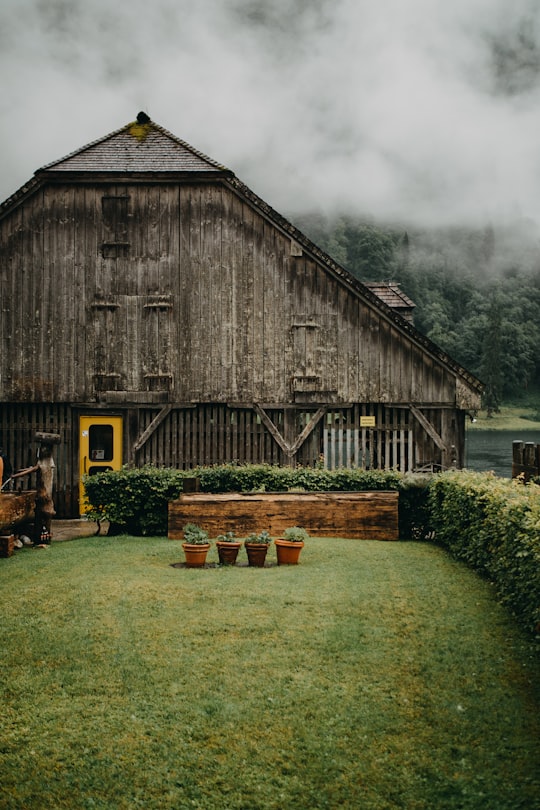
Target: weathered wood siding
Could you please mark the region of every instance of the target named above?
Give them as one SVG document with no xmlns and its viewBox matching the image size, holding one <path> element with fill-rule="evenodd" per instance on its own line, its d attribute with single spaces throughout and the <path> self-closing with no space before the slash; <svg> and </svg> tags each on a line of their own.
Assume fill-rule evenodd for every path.
<svg viewBox="0 0 540 810">
<path fill-rule="evenodd" d="M 147 394 L 148 402 L 308 402 L 455 403 L 456 376 L 396 327 L 394 323 L 345 286 L 313 258 L 304 254 L 292 240 L 225 183 L 221 184 L 103 185 L 94 186 L 50 185 L 39 189 L 1 221 L 1 310 L 0 394 L 5 401 L 80 402 L 107 401 L 107 392 Z"/>
<path fill-rule="evenodd" d="M 425 463 L 446 468 L 463 460 L 464 409 L 479 407 L 478 385 L 407 325 L 376 303 L 371 292 L 362 288 L 234 178 L 158 181 L 111 180 L 100 174 L 68 179 L 56 176 L 35 184 L 2 209 L 0 229 L 0 440 L 16 469 L 35 463 L 34 432 L 46 430 L 61 434 L 61 443 L 55 452 L 56 477 L 55 503 L 59 517 L 78 515 L 80 414 L 108 413 L 123 416 L 123 461 L 138 464 L 150 463 L 188 469 L 199 464 L 255 462 L 317 464 L 410 470 Z"/>
</svg>

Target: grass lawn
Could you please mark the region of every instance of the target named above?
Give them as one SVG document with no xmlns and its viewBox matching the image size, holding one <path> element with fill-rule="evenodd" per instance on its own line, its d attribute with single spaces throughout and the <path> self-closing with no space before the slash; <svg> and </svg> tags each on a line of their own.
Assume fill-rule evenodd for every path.
<svg viewBox="0 0 540 810">
<path fill-rule="evenodd" d="M 302 810 L 351 808 L 362 810 L 527 809 L 539 808 L 540 774 L 538 651 L 493 599 L 491 586 L 430 544 L 350 540 L 310 539 L 297 567 L 182 569 L 170 565 L 183 559 L 181 544 L 164 539 L 93 537 L 54 545 L 48 550 L 25 549 L 0 564 L 1 622 L 0 808 L 18 810 L 75 808 L 240 810 Z"/>
<path fill-rule="evenodd" d="M 539 404 L 535 407 L 527 406 L 503 405 L 498 413 L 494 413 L 489 419 L 485 410 L 479 411 L 476 417 L 476 421 L 467 425 L 467 430 L 473 431 L 482 430 L 498 430 L 527 431 L 540 430 Z"/>
</svg>

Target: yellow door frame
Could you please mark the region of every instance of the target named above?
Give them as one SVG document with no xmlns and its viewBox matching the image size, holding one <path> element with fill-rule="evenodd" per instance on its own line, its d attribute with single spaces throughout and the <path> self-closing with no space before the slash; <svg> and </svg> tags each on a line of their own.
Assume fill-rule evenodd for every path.
<svg viewBox="0 0 540 810">
<path fill-rule="evenodd" d="M 79 509 L 81 516 L 90 509 L 85 499 L 84 484 L 84 476 L 107 470 L 116 470 L 121 469 L 123 462 L 123 417 L 118 415 L 80 415 L 79 420 Z"/>
</svg>

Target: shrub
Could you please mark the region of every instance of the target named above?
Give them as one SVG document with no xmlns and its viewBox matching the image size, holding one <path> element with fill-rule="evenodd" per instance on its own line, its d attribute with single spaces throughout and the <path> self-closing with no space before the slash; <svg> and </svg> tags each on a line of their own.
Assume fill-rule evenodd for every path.
<svg viewBox="0 0 540 810">
<path fill-rule="evenodd" d="M 227 533 L 221 534 L 217 536 L 216 540 L 221 543 L 233 543 L 237 542 L 234 531 L 228 531 Z"/>
<path fill-rule="evenodd" d="M 245 538 L 245 542 L 253 544 L 269 545 L 272 541 L 268 531 L 265 530 L 259 533 L 253 533 L 249 535 Z"/>
<path fill-rule="evenodd" d="M 183 528 L 183 535 L 185 544 L 198 545 L 206 545 L 209 541 L 209 537 L 208 532 L 201 527 L 193 523 L 187 523 Z"/>
<path fill-rule="evenodd" d="M 394 471 L 369 471 L 358 469 L 347 469 L 329 470 L 311 467 L 282 467 L 265 464 L 251 464 L 245 465 L 225 464 L 193 469 L 189 474 L 199 477 L 202 491 L 215 493 L 236 491 L 241 492 L 284 492 L 294 489 L 304 491 L 357 491 L 399 489 L 401 475 Z"/>
<path fill-rule="evenodd" d="M 296 526 L 285 528 L 283 533 L 283 537 L 286 541 L 293 542 L 305 542 L 309 539 L 309 535 L 306 529 Z"/>
<path fill-rule="evenodd" d="M 84 478 L 85 493 L 91 508 L 88 517 L 94 520 L 109 520 L 113 526 L 133 535 L 167 535 L 168 502 L 177 498 L 182 489 L 182 480 L 185 474 L 180 471 L 164 468 L 146 466 L 141 468 L 124 468 L 118 471 L 108 471 Z"/>
<path fill-rule="evenodd" d="M 399 535 L 401 539 L 420 540 L 430 539 L 432 535 L 432 523 L 429 505 L 429 495 L 431 482 L 435 476 L 431 474 L 416 474 L 408 473 L 401 477 L 399 483 Z"/>
<path fill-rule="evenodd" d="M 507 606 L 528 630 L 540 632 L 540 500 L 537 487 L 495 477 L 491 475 L 467 472 L 448 472 L 433 478 L 429 488 L 429 510 L 435 541 L 445 547 L 457 558 L 462 560 L 493 582 L 501 602 Z"/>
</svg>

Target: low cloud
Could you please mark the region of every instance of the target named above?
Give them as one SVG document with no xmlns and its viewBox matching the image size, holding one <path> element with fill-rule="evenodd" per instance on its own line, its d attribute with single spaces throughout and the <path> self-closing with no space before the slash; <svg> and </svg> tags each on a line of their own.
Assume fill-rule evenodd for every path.
<svg viewBox="0 0 540 810">
<path fill-rule="evenodd" d="M 0 65 L 5 84 L 0 139 L 2 162 L 0 197 L 4 199 L 31 176 L 34 170 L 131 121 L 142 108 L 152 119 L 230 168 L 269 203 L 288 216 L 308 210 L 374 216 L 377 220 L 428 225 L 507 223 L 517 219 L 540 225 L 540 150 L 536 142 L 540 124 L 540 8 L 535 0 L 514 0 L 510 17 L 507 0 L 380 0 L 276 0 L 271 4 L 257 0 L 168 0 L 111 2 L 100 0 L 7 0 L 0 10 Z"/>
</svg>

